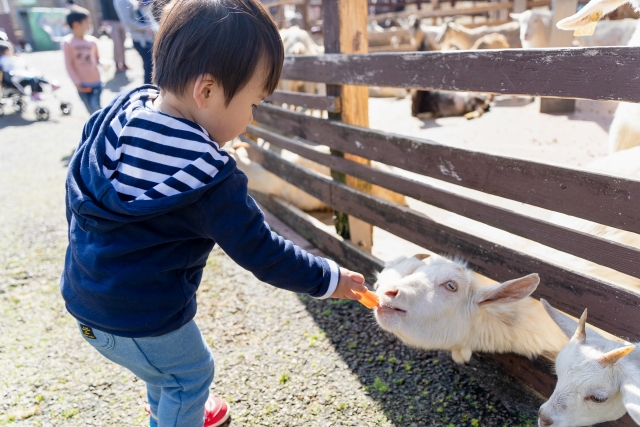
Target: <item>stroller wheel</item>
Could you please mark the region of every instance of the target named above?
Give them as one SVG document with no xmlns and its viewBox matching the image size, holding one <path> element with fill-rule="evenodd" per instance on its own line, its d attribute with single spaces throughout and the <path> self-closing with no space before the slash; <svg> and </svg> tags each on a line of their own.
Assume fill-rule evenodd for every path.
<svg viewBox="0 0 640 427">
<path fill-rule="evenodd" d="M 72 106 L 70 103 L 64 102 L 60 104 L 60 108 L 63 115 L 70 115 L 72 111 Z"/>
<path fill-rule="evenodd" d="M 50 115 L 50 113 L 48 109 L 43 107 L 38 107 L 35 112 L 36 114 L 36 119 L 39 121 L 45 121 L 49 119 Z"/>
<path fill-rule="evenodd" d="M 18 97 L 18 98 L 14 100 L 14 109 L 16 113 L 20 113 L 23 112 L 26 106 L 26 102 L 20 97 Z"/>
</svg>

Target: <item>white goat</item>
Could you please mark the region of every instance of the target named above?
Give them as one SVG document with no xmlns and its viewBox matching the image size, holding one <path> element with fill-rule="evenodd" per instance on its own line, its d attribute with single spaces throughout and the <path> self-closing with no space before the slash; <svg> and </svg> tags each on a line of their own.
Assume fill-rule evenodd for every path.
<svg viewBox="0 0 640 427">
<path fill-rule="evenodd" d="M 640 104 L 620 103 L 617 109 L 612 123 L 609 132 L 608 144 L 610 153 L 628 149 L 640 145 Z M 577 13 L 558 22 L 556 27 L 566 30 L 575 30 L 587 26 L 596 22 L 601 19 L 604 15 L 627 3 L 631 4 L 637 11 L 640 11 L 640 0 L 592 0 Z M 640 26 L 636 26 L 636 30 L 627 44 L 629 46 L 640 46 Z M 597 25 L 602 25 L 602 22 Z"/>
<path fill-rule="evenodd" d="M 239 145 L 234 148 L 224 147 L 236 161 L 237 166 L 248 178 L 248 188 L 261 193 L 278 197 L 290 203 L 304 211 L 315 211 L 328 209 L 327 206 L 320 200 L 306 193 L 265 169 L 259 164 L 250 160 L 247 152 L 243 145 Z"/>
<path fill-rule="evenodd" d="M 316 44 L 309 33 L 297 26 L 293 26 L 288 28 L 280 30 L 280 35 L 283 43 L 285 54 L 306 55 L 317 55 L 324 52 L 324 48 Z M 287 80 L 281 80 L 280 85 L 280 89 L 290 91 L 304 92 L 309 93 L 322 95 L 326 95 L 326 85 L 321 83 Z"/>
<path fill-rule="evenodd" d="M 638 26 L 639 20 L 630 18 L 618 20 L 606 20 L 598 23 L 593 35 L 577 37 L 574 41 L 574 45 L 584 47 L 609 46 L 621 46 L 628 45 L 632 37 Z"/>
<path fill-rule="evenodd" d="M 497 33 L 492 33 L 478 39 L 474 44 L 471 49 L 473 50 L 494 49 L 507 49 L 511 47 L 508 42 L 507 38 L 503 34 Z"/>
<path fill-rule="evenodd" d="M 640 425 L 640 350 L 635 350 L 636 345 L 626 345 L 604 338 L 591 328 L 586 328 L 587 309 L 578 322 L 551 307 L 546 301 L 542 300 L 543 305 L 551 317 L 570 339 L 568 345 L 560 351 L 556 359 L 557 385 L 551 397 L 539 410 L 539 427 L 571 427 L 586 426 L 618 419 L 628 412 L 636 423 Z"/>
<path fill-rule="evenodd" d="M 236 143 L 233 148 L 224 147 L 235 158 L 238 168 L 247 175 L 249 189 L 270 195 L 279 197 L 304 211 L 327 210 L 328 206 L 318 199 L 310 195 L 265 169 L 259 164 L 250 160 L 246 150 L 247 144 L 243 143 Z M 283 159 L 325 176 L 330 176 L 330 168 L 312 161 L 287 150 L 282 149 L 280 154 Z M 408 205 L 404 196 L 376 185 L 371 185 L 371 195 L 405 206 Z M 391 168 L 387 165 L 372 161 L 371 167 L 383 171 L 390 172 Z M 314 146 L 316 150 L 327 154 L 330 150 L 324 146 Z"/>
<path fill-rule="evenodd" d="M 549 47 L 550 43 L 550 34 L 552 15 L 550 10 L 528 10 L 521 13 L 511 13 L 510 17 L 518 22 L 520 26 L 520 40 L 523 48 L 529 49 L 532 48 L 542 48 Z"/>
<path fill-rule="evenodd" d="M 483 26 L 471 29 L 450 21 L 449 23 L 443 24 L 441 32 L 436 40 L 443 51 L 453 46 L 461 50 L 467 50 L 471 49 L 475 42 L 482 37 L 492 33 L 497 33 L 502 34 L 506 37 L 510 47 L 517 48 L 521 47 L 520 37 L 519 39 L 520 26 L 518 22 L 511 22 L 497 26 Z"/>
<path fill-rule="evenodd" d="M 428 350 L 450 350 L 454 361 L 461 364 L 469 361 L 473 351 L 505 353 L 511 351 L 531 358 L 546 352 L 555 354 L 567 343 L 567 338 L 546 314 L 539 301 L 529 297 L 539 283 L 538 275 L 534 274 L 492 286 L 480 286 L 477 276 L 463 264 L 435 255 L 417 255 L 411 258 L 401 257 L 386 264 L 376 283 L 376 293 L 380 299 L 380 306 L 375 309 L 375 318 L 383 329 L 396 335 L 406 344 Z"/>
</svg>

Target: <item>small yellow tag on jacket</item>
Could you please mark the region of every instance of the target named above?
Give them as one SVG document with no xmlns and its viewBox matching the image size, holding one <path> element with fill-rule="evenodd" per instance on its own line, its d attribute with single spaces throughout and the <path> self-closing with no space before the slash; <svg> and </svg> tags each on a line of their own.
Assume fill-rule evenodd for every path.
<svg viewBox="0 0 640 427">
<path fill-rule="evenodd" d="M 91 327 L 84 325 L 81 324 L 81 329 L 84 336 L 90 339 L 96 339 L 96 338 Z"/>
</svg>

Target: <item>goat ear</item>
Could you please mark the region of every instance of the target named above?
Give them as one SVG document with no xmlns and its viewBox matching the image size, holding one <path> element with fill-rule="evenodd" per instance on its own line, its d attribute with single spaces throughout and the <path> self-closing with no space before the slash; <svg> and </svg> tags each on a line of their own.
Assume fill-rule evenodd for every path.
<svg viewBox="0 0 640 427">
<path fill-rule="evenodd" d="M 586 340 L 586 322 L 588 310 L 585 308 L 579 320 L 578 325 L 575 332 L 570 340 L 573 340 L 579 344 L 583 344 Z"/>
<path fill-rule="evenodd" d="M 604 354 L 598 361 L 599 364 L 604 367 L 608 366 L 612 366 L 619 360 L 628 355 L 635 349 L 635 345 L 629 345 L 627 346 L 619 347 Z"/>
<path fill-rule="evenodd" d="M 518 20 L 522 14 L 523 13 L 510 13 L 509 16 L 514 20 Z"/>
<path fill-rule="evenodd" d="M 417 254 L 412 257 L 418 260 L 423 260 L 428 258 L 432 255 L 428 254 Z"/>
<path fill-rule="evenodd" d="M 628 2 L 628 0 L 592 0 L 577 13 L 560 21 L 556 24 L 557 28 L 565 30 L 575 30 L 597 21 L 601 19 L 605 15 L 622 5 Z"/>
<path fill-rule="evenodd" d="M 640 378 L 634 377 L 628 379 L 622 384 L 621 389 L 623 403 L 628 413 L 635 422 L 640 425 Z"/>
<path fill-rule="evenodd" d="M 393 266 L 397 265 L 403 261 L 407 259 L 407 257 L 405 256 L 400 256 L 398 257 L 393 259 L 389 261 L 385 262 L 385 268 L 393 267 Z"/>
<path fill-rule="evenodd" d="M 527 297 L 536 289 L 540 281 L 538 274 L 534 273 L 527 276 L 502 283 L 498 285 L 488 287 L 484 287 L 477 289 L 477 304 L 482 305 L 497 302 L 505 303 L 517 301 Z"/>
<path fill-rule="evenodd" d="M 552 307 L 545 299 L 540 299 L 543 306 L 546 311 L 552 319 L 560 328 L 566 335 L 569 339 L 573 336 L 578 324 L 575 320 L 566 315 Z"/>
</svg>

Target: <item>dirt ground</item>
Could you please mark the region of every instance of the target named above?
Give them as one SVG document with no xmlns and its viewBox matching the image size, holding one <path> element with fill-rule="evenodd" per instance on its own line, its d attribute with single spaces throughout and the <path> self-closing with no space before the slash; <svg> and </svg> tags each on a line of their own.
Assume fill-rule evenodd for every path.
<svg viewBox="0 0 640 427">
<path fill-rule="evenodd" d="M 197 320 L 216 356 L 216 379 L 212 389 L 232 402 L 233 417 L 229 425 L 302 426 L 526 426 L 535 424 L 536 399 L 526 393 L 489 381 L 476 359 L 467 368 L 454 365 L 447 354 L 409 349 L 377 327 L 370 314 L 356 303 L 335 301 L 319 302 L 270 288 L 239 268 L 218 249 L 211 256 L 198 296 L 200 304 Z M 46 101 L 54 113 L 49 122 L 34 122 L 33 104 L 24 115 L 0 116 L 0 273 L 0 424 L 28 426 L 146 425 L 143 385 L 128 372 L 108 364 L 82 340 L 59 295 L 58 285 L 67 238 L 63 199 L 66 167 L 88 116 L 65 72 L 60 51 L 24 55 L 26 61 L 61 83 L 59 98 L 75 103 L 72 116 L 62 117 L 53 100 Z M 613 104 L 580 102 L 578 112 L 570 115 L 538 115 L 535 103 L 512 106 L 500 105 L 476 121 L 453 118 L 423 121 L 410 117 L 409 100 L 371 99 L 371 127 L 469 148 L 578 166 L 606 153 L 606 132 Z M 107 69 L 103 105 L 117 92 L 140 83 L 142 74 L 136 52 L 128 49 L 127 60 L 134 70 L 117 76 Z M 108 64 L 111 52 L 109 40 L 101 39 L 101 55 Z M 398 254 L 393 251 L 381 255 L 382 259 Z M 414 248 L 405 245 L 403 250 L 410 253 Z"/>
</svg>

